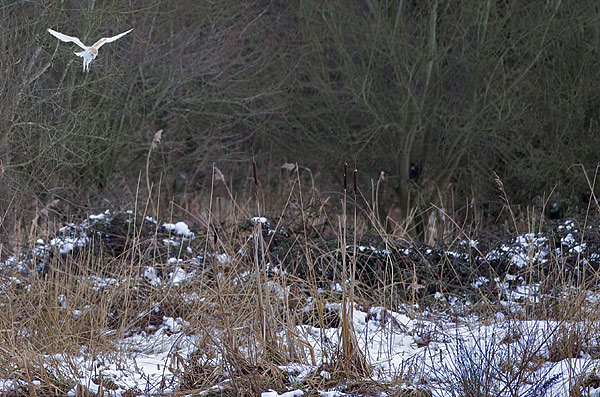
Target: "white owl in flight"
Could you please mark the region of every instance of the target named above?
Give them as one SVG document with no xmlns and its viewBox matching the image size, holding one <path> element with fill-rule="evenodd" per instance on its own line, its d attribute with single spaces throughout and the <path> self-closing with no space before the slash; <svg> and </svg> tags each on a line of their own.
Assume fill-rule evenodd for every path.
<svg viewBox="0 0 600 397">
<path fill-rule="evenodd" d="M 98 49 L 103 45 L 117 40 L 118 39 L 131 32 L 133 29 L 127 31 L 114 36 L 106 38 L 102 38 L 95 43 L 91 46 L 86 46 L 82 43 L 80 39 L 76 37 L 66 35 L 48 28 L 48 32 L 60 40 L 64 42 L 72 42 L 76 44 L 84 50 L 80 52 L 75 52 L 76 55 L 83 58 L 83 71 L 89 72 L 89 65 L 93 59 L 95 59 L 98 53 Z"/>
</svg>

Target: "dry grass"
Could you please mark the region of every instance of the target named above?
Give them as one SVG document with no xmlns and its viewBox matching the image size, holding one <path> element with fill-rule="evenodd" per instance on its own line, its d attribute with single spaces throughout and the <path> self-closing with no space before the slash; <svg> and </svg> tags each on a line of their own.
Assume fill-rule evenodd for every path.
<svg viewBox="0 0 600 397">
<path fill-rule="evenodd" d="M 354 307 L 380 306 L 395 310 L 403 306 L 409 315 L 418 315 L 423 307 L 458 316 L 475 312 L 483 320 L 503 311 L 512 320 L 551 319 L 555 325 L 544 337 L 550 351 L 546 361 L 556 362 L 585 355 L 599 359 L 598 304 L 591 301 L 589 294 L 598 281 L 594 274 L 581 278 L 568 277 L 569 271 L 583 263 L 578 260 L 571 264 L 555 258 L 548 262 L 535 262 L 533 253 L 520 274 L 544 294 L 544 298 L 521 302 L 522 311 L 507 312 L 500 304 L 500 286 L 474 287 L 470 284 L 479 276 L 504 277 L 509 271 L 496 263 L 473 259 L 458 259 L 443 252 L 464 250 L 464 242 L 474 237 L 454 220 L 456 238 L 441 251 L 412 240 L 385 234 L 368 203 L 365 217 L 354 203 L 360 201 L 360 192 L 352 188 L 352 201 L 343 196 L 340 213 L 328 212 L 314 185 L 304 186 L 297 168 L 283 211 L 265 224 L 260 220 L 238 222 L 266 206 L 257 183 L 255 199 L 244 203 L 236 200 L 216 166 L 212 185 L 223 184 L 233 202 L 227 214 L 215 215 L 211 206 L 187 215 L 196 235 L 193 240 L 172 236 L 146 215 L 154 206 L 144 202 L 129 214 L 114 214 L 109 222 L 97 221 L 89 227 L 90 242 L 65 255 L 54 250 L 42 261 L 39 257 L 27 265 L 29 272 L 3 269 L 0 321 L 0 378 L 21 380 L 20 394 L 60 395 L 74 387 L 80 369 L 67 358 L 83 354 L 88 358 L 127 355 L 118 342 L 127 336 L 155 333 L 165 317 L 185 319 L 183 332 L 197 335 L 199 341 L 193 353 L 185 358 L 173 350 L 166 365 L 178 376 L 177 389 L 184 393 L 206 391 L 219 384 L 223 395 L 255 395 L 270 388 L 281 391 L 298 386 L 313 390 L 345 384 L 351 390 L 369 395 L 376 390 L 397 390 L 403 395 L 414 393 L 397 388 L 410 381 L 415 369 L 407 368 L 391 382 L 382 383 L 369 380 L 371 368 L 357 342 L 351 320 Z M 292 362 L 318 366 L 317 350 L 325 353 L 321 367 L 332 375 L 329 379 L 311 375 L 299 384 L 292 384 L 289 375 L 281 366 Z M 528 349 L 514 352 L 513 374 L 521 383 L 532 368 L 540 368 L 540 351 Z M 327 350 L 324 329 L 341 326 L 341 344 L 337 351 Z M 297 326 L 310 324 L 321 330 L 321 346 L 313 346 Z M 474 304 L 460 308 L 432 298 L 436 292 L 470 301 Z M 170 283 L 168 275 L 178 266 L 197 275 L 182 283 Z M 416 336 L 424 347 L 439 337 L 436 330 L 424 329 Z M 98 373 L 95 379 L 108 394 L 111 389 L 111 380 Z M 153 284 L 147 276 L 150 268 L 162 273 L 162 284 Z M 456 362 L 453 372 L 463 377 L 467 361 Z M 385 256 L 360 248 L 373 245 L 389 251 Z M 473 387 L 475 373 L 469 373 L 461 388 Z M 510 335 L 511 341 L 525 339 L 526 330 Z M 590 385 L 594 381 L 574 378 L 573 384 Z M 490 361 L 500 369 L 512 364 Z M 162 243 L 167 238 L 175 239 L 180 245 Z M 331 303 L 339 303 L 340 311 L 331 311 Z M 339 293 L 334 287 L 337 282 L 342 287 Z M 551 281 L 542 277 L 552 273 Z M 470 247 L 474 252 L 484 247 Z M 133 389 L 131 395 L 143 393 Z"/>
</svg>

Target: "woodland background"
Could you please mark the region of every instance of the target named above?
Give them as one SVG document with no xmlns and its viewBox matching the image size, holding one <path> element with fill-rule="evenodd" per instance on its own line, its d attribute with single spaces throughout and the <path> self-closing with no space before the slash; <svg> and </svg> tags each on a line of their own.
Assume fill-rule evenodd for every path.
<svg viewBox="0 0 600 397">
<path fill-rule="evenodd" d="M 212 180 L 213 164 L 218 166 L 232 190 L 241 196 L 250 193 L 252 161 L 257 160 L 265 202 L 274 207 L 285 201 L 286 163 L 295 163 L 324 190 L 342 191 L 342 163 L 358 169 L 360 191 L 369 198 L 376 196 L 381 217 L 396 207 L 402 216 L 436 205 L 451 213 L 470 203 L 494 212 L 483 204 L 499 201 L 497 178 L 514 205 L 545 205 L 562 217 L 575 213 L 588 203 L 600 146 L 600 15 L 595 1 L 445 1 L 337 0 L 261 1 L 13 1 L 1 0 L 0 5 L 0 240 L 5 243 L 35 225 L 85 214 L 95 209 L 126 208 L 142 196 L 155 195 L 188 211 L 202 205 Z M 60 42 L 46 32 L 48 27 L 80 38 L 86 43 L 133 28 L 133 33 L 102 48 L 89 73 L 82 73 L 76 46 Z M 163 129 L 161 143 L 150 151 L 154 133 Z"/>
</svg>

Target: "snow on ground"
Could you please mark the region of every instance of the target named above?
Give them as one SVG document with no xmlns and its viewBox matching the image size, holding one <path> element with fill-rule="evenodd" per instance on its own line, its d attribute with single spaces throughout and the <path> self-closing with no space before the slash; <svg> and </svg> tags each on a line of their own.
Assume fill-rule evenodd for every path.
<svg viewBox="0 0 600 397">
<path fill-rule="evenodd" d="M 194 236 L 193 232 L 191 232 L 188 225 L 184 222 L 181 221 L 174 224 L 172 223 L 165 223 L 161 226 L 167 230 L 172 231 L 178 235 L 186 237 L 194 237 Z"/>
<path fill-rule="evenodd" d="M 185 358 L 195 350 L 197 342 L 195 337 L 186 335 L 182 329 L 185 325 L 183 320 L 165 317 L 162 324 L 155 333 L 151 334 L 142 333 L 122 339 L 117 347 L 119 351 L 128 352 L 118 357 L 91 355 L 84 351 L 78 356 L 67 356 L 57 355 L 53 357 L 60 362 L 69 363 L 64 368 L 64 373 L 69 373 L 73 367 L 79 369 L 72 379 L 93 393 L 98 393 L 101 383 L 104 390 L 111 395 L 121 395 L 127 392 L 131 392 L 143 395 L 174 392 L 178 385 L 178 380 L 173 373 L 173 369 L 177 368 L 176 359 Z M 76 386 L 67 394 L 74 397 L 77 391 Z"/>
<path fill-rule="evenodd" d="M 569 396 L 576 381 L 600 373 L 600 361 L 588 352 L 600 348 L 599 338 L 589 340 L 598 346 L 583 346 L 577 358 L 551 360 L 553 344 L 564 330 L 577 329 L 578 324 L 509 319 L 503 312 L 486 320 L 472 316 L 460 318 L 443 313 L 414 314 L 413 310 L 387 310 L 382 307 L 363 308 L 355 305 L 352 322 L 360 350 L 373 370 L 371 380 L 389 382 L 401 380 L 408 388 L 430 390 L 434 396 L 449 397 L 464 395 L 465 381 L 482 382 L 492 395 L 549 396 Z M 116 396 L 131 392 L 146 395 L 176 391 L 180 380 L 178 363 L 197 349 L 199 341 L 182 318 L 163 317 L 163 323 L 152 333 L 140 332 L 117 341 L 116 351 L 123 353 L 102 355 L 84 348 L 76 355 L 57 355 L 51 358 L 63 365 L 63 374 L 70 373 L 73 381 L 95 393 L 101 388 Z M 310 374 L 317 374 L 325 380 L 332 376 L 326 369 L 329 358 L 340 351 L 341 328 L 322 329 L 307 325 L 299 325 L 295 331 L 314 349 L 315 363 L 291 363 L 281 368 L 289 373 L 291 384 L 298 385 Z M 528 234 L 516 237 L 513 244 L 505 244 L 487 253 L 488 259 L 506 258 L 517 267 L 545 260 L 552 254 L 546 236 Z M 41 261 L 53 250 L 63 254 L 90 241 L 84 230 L 88 222 L 106 222 L 112 215 L 108 212 L 91 217 L 80 226 L 71 224 L 61 229 L 58 236 L 47 244 L 39 239 L 32 254 Z M 164 276 L 153 266 L 145 267 L 140 276 L 154 287 L 176 286 L 194 277 L 195 273 L 179 266 L 181 259 L 173 257 L 167 261 L 175 268 Z M 512 285 L 518 277 L 508 275 L 494 280 L 504 291 L 506 308 L 518 310 L 519 302 L 531 302 L 539 298 L 535 285 Z M 560 241 L 564 251 L 582 253 L 588 247 L 572 234 L 576 232 L 575 224 L 568 223 L 561 227 L 568 233 Z M 163 228 L 179 238 L 166 240 L 165 245 L 179 244 L 183 238 L 194 239 L 194 234 L 184 222 L 162 224 Z M 8 258 L 0 266 L 26 273 L 34 262 L 22 256 Z M 0 379 L 0 392 L 6 393 L 25 386 L 22 380 Z M 294 389 L 282 394 L 266 389 L 261 397 L 299 397 L 310 390 Z M 321 391 L 322 396 L 346 396 L 343 386 L 335 389 Z M 118 280 L 93 276 L 99 286 L 116 285 Z M 226 254 L 207 253 L 223 264 L 230 260 Z M 476 288 L 491 281 L 480 276 L 471 286 Z M 588 387 L 589 396 L 600 397 L 600 388 Z M 370 250 L 383 256 L 387 251 L 361 246 L 358 251 Z M 434 298 L 442 302 L 453 301 L 438 292 Z M 252 218 L 253 223 L 267 224 L 266 218 Z M 330 309 L 340 312 L 341 304 L 328 304 Z M 478 241 L 468 240 L 465 246 L 478 247 Z M 530 358 L 523 367 L 518 367 L 522 356 Z M 76 395 L 78 388 L 73 388 L 68 395 Z M 598 300 L 597 295 L 591 295 L 589 301 Z M 598 253 L 591 253 L 588 258 L 597 258 Z"/>
</svg>

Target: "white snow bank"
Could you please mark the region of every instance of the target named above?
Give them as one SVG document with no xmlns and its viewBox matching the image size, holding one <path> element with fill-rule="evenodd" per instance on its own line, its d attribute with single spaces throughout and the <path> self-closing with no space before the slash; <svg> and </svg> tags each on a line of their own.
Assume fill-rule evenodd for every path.
<svg viewBox="0 0 600 397">
<path fill-rule="evenodd" d="M 171 231 L 175 233 L 176 234 L 186 237 L 192 238 L 194 237 L 194 233 L 190 231 L 189 227 L 184 221 L 180 221 L 174 224 L 172 223 L 163 223 L 162 227 L 169 231 Z"/>
</svg>

